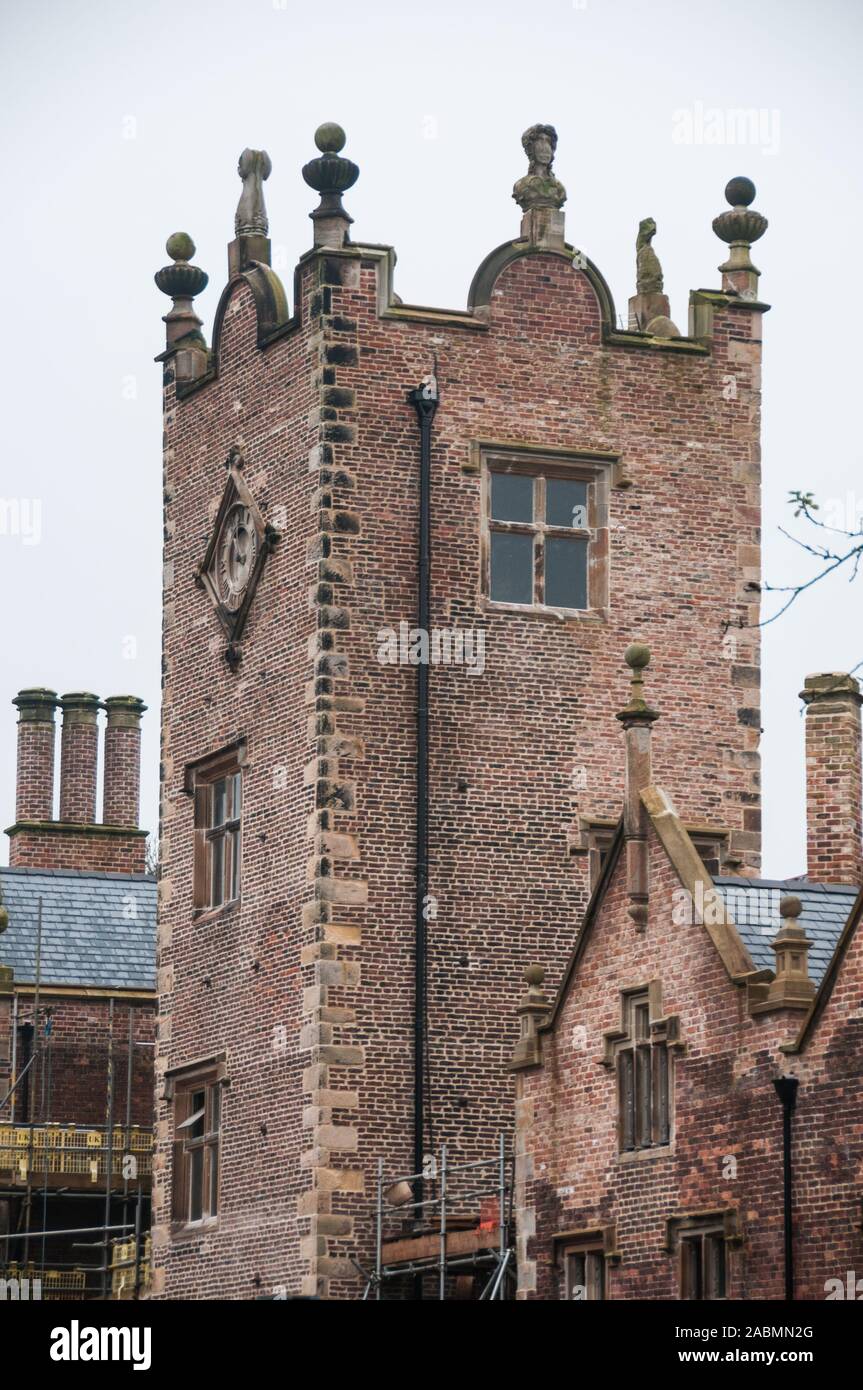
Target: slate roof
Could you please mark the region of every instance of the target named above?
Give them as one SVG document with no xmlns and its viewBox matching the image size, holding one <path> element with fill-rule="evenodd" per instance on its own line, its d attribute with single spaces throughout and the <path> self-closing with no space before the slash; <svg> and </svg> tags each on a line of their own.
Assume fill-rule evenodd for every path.
<svg viewBox="0 0 863 1390">
<path fill-rule="evenodd" d="M 45 984 L 120 989 L 153 990 L 155 986 L 156 920 L 156 879 L 150 875 L 0 867 L 0 899 L 10 915 L 8 930 L 0 936 L 0 964 L 12 967 L 16 983 L 34 983 L 39 897 L 43 904 L 41 982 Z"/>
<path fill-rule="evenodd" d="M 796 895 L 803 904 L 799 920 L 812 944 L 808 957 L 809 976 L 818 986 L 823 978 L 842 930 L 850 915 L 859 891 L 856 887 L 819 884 L 802 877 L 780 881 L 732 877 L 718 877 L 712 880 L 722 896 L 729 914 L 751 956 L 756 969 L 775 969 L 775 954 L 770 944 L 780 927 L 779 902 L 786 893 Z"/>
</svg>

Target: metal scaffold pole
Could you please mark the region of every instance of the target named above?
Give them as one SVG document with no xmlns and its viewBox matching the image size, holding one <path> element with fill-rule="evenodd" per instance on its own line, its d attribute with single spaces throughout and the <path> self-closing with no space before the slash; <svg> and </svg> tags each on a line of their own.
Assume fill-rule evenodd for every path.
<svg viewBox="0 0 863 1390">
<path fill-rule="evenodd" d="M 437 1300 L 465 1296 L 465 1278 L 455 1280 L 452 1291 L 447 1279 L 456 1273 L 467 1276 L 470 1295 L 470 1276 L 482 1273 L 485 1281 L 480 1292 L 473 1295 L 481 1300 L 503 1300 L 512 1295 L 514 1285 L 515 1253 L 513 1246 L 513 1159 L 507 1152 L 506 1135 L 500 1134 L 495 1154 L 470 1162 L 453 1164 L 446 1144 L 441 1147 L 437 1164 L 437 1195 L 415 1200 L 417 1172 L 385 1177 L 382 1158 L 377 1163 L 375 1230 L 375 1269 L 368 1277 L 363 1299 L 383 1297 L 384 1281 L 437 1275 Z"/>
</svg>

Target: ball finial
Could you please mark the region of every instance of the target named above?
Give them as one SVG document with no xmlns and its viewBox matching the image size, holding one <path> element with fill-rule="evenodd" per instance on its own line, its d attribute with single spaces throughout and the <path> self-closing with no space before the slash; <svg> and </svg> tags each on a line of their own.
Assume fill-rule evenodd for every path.
<svg viewBox="0 0 863 1390">
<path fill-rule="evenodd" d="M 333 122 L 325 122 L 317 128 L 314 138 L 316 146 L 322 153 L 339 153 L 343 148 L 346 142 L 346 133 L 341 126 Z"/>
<path fill-rule="evenodd" d="M 725 189 L 725 198 L 732 207 L 749 207 L 756 195 L 756 189 L 752 180 L 744 176 L 736 176 L 729 181 Z"/>
<path fill-rule="evenodd" d="M 802 912 L 802 904 L 800 898 L 794 895 L 786 895 L 781 898 L 779 908 L 781 918 L 798 918 Z"/>
<path fill-rule="evenodd" d="M 632 643 L 627 648 L 624 654 L 624 659 L 627 665 L 633 670 L 641 670 L 647 667 L 650 661 L 651 652 L 648 646 L 642 643 Z"/>
<path fill-rule="evenodd" d="M 169 236 L 166 242 L 166 251 L 173 261 L 188 262 L 195 254 L 196 248 L 191 236 L 184 232 L 175 232 Z"/>
<path fill-rule="evenodd" d="M 543 966 L 534 964 L 526 967 L 524 971 L 524 978 L 528 985 L 532 987 L 540 987 L 543 983 L 545 972 Z"/>
</svg>

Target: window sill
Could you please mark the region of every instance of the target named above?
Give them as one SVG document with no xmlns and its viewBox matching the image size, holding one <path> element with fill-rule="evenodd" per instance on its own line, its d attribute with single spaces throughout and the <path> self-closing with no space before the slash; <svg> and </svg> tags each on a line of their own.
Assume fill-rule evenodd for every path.
<svg viewBox="0 0 863 1390">
<path fill-rule="evenodd" d="M 647 1148 L 618 1152 L 615 1161 L 622 1164 L 640 1163 L 663 1157 L 671 1157 L 674 1153 L 674 1143 L 658 1145 Z"/>
<path fill-rule="evenodd" d="M 191 1241 L 198 1237 L 208 1236 L 216 1232 L 219 1226 L 218 1217 L 213 1217 L 197 1222 L 172 1222 L 170 1233 L 172 1239 L 182 1241 Z"/>
<path fill-rule="evenodd" d="M 240 910 L 241 904 L 241 899 L 236 899 L 215 908 L 202 908 L 194 909 L 192 919 L 195 924 L 209 924 L 231 916 Z"/>
<path fill-rule="evenodd" d="M 603 624 L 608 621 L 608 610 L 603 608 L 583 609 L 572 609 L 548 607 L 537 605 L 510 604 L 492 600 L 485 596 L 481 602 L 482 610 L 491 614 L 506 614 L 557 622 L 567 622 L 575 625 L 584 623 Z"/>
</svg>

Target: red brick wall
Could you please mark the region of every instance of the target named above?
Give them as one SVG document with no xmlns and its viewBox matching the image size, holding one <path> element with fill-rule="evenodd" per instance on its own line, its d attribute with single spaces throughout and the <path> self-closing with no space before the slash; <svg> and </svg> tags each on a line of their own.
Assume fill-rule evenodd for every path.
<svg viewBox="0 0 863 1390">
<path fill-rule="evenodd" d="M 107 834 L 99 832 L 99 826 L 78 831 L 71 827 L 62 829 L 35 827 L 18 829 L 10 838 L 9 858 L 11 867 L 46 868 L 67 868 L 100 872 L 143 873 L 146 868 L 146 833 L 130 834 Z"/>
<path fill-rule="evenodd" d="M 230 1084 L 223 1096 L 224 1135 L 219 1230 L 166 1248 L 164 1230 L 154 1233 L 157 1291 L 167 1262 L 169 1296 L 252 1297 L 280 1282 L 298 1286 L 301 1270 L 296 1201 L 307 1183 L 299 1161 L 307 1142 L 300 1125 L 304 1056 L 300 1051 L 300 904 L 306 888 L 306 827 L 312 804 L 302 776 L 308 753 L 304 691 L 312 672 L 306 644 L 314 628 L 308 600 L 307 546 L 313 535 L 308 455 L 315 439 L 307 422 L 312 400 L 307 344 L 297 334 L 262 357 L 255 348 L 255 319 L 250 293 L 242 288 L 231 301 L 222 338 L 222 375 L 189 403 L 175 404 L 170 371 L 166 375 L 166 590 L 161 829 L 162 884 L 159 960 L 161 1070 L 227 1050 Z M 240 437 L 248 461 L 244 477 L 265 517 L 284 535 L 265 567 L 243 641 L 244 655 L 239 673 L 230 675 L 223 659 L 225 639 L 206 596 L 188 581 L 205 548 L 226 480 L 225 457 Z M 243 906 L 209 921 L 192 921 L 192 802 L 183 789 L 185 763 L 225 746 L 244 733 L 249 741 L 244 776 Z M 170 1160 L 173 1108 L 160 1099 L 157 1111 L 158 1152 L 154 1177 L 154 1220 L 165 1224 L 170 1212 Z"/>
<path fill-rule="evenodd" d="M 602 345 L 597 301 L 585 275 L 559 256 L 535 255 L 510 264 L 495 285 L 487 331 L 377 317 L 377 262 L 370 256 L 315 256 L 301 265 L 302 326 L 262 352 L 256 347 L 251 294 L 237 288 L 225 316 L 217 379 L 178 402 L 169 368 L 166 387 L 166 591 L 163 821 L 162 1008 L 167 1034 L 162 1064 L 175 1066 L 226 1046 L 233 1075 L 225 1121 L 222 1218 L 204 1264 L 163 1240 L 157 1259 L 168 1294 L 248 1294 L 252 1269 L 268 1284 L 308 1278 L 304 1288 L 354 1296 L 347 1252 L 369 1258 L 370 1193 L 350 1195 L 379 1157 L 401 1171 L 411 1166 L 415 672 L 377 662 L 377 631 L 415 617 L 419 431 L 405 394 L 437 362 L 441 400 L 434 431 L 432 502 L 432 623 L 486 630 L 485 676 L 438 666 L 431 671 L 431 887 L 438 913 L 428 926 L 433 1136 L 463 1157 L 494 1148 L 498 1129 L 509 1125 L 512 1085 L 505 1075 L 520 968 L 529 957 L 558 975 L 586 896 L 586 865 L 569 854 L 579 814 L 616 815 L 621 800 L 622 754 L 607 725 L 620 684 L 620 654 L 633 636 L 650 642 L 658 660 L 655 699 L 668 717 L 669 738 L 657 754 L 657 779 L 681 765 L 693 769 L 679 796 L 680 814 L 728 826 L 736 853 L 754 867 L 758 844 L 758 647 L 753 629 L 722 647 L 725 623 L 751 621 L 758 570 L 758 315 L 718 309 L 711 357 Z M 490 612 L 479 593 L 480 478 L 470 471 L 471 443 L 482 438 L 621 454 L 627 486 L 611 489 L 611 605 L 606 622 Z M 270 558 L 249 619 L 240 672 L 227 671 L 217 619 L 190 577 L 204 550 L 223 486 L 227 448 L 241 442 L 248 483 L 268 521 L 284 508 L 284 539 Z M 232 919 L 193 925 L 191 911 L 192 808 L 181 789 L 184 764 L 242 735 L 248 738 L 243 906 Z M 165 1179 L 172 1121 L 164 1108 L 160 1130 Z M 273 1028 L 287 1027 L 287 1055 L 272 1057 Z M 301 1134 L 300 1071 L 305 1068 L 307 1134 Z M 297 1250 L 294 1210 L 299 1195 L 305 1245 Z M 573 791 L 573 768 L 583 768 L 586 791 Z M 722 390 L 730 373 L 739 384 L 732 400 Z M 167 1179 L 156 1212 L 168 1215 Z M 256 1222 L 265 1205 L 271 1231 Z"/>
<path fill-rule="evenodd" d="M 827 1280 L 840 1280 L 847 1290 L 849 1272 L 863 1280 L 863 1132 L 860 1095 L 863 1072 L 863 934 L 858 926 L 843 957 L 829 999 L 807 1036 L 801 1054 L 793 1059 L 793 1069 L 800 1078 L 794 1122 L 796 1296 L 819 1299 L 836 1290 L 827 1286 Z M 855 1292 L 858 1299 L 863 1293 L 863 1283 Z"/>
<path fill-rule="evenodd" d="M 39 1007 L 43 1031 L 40 1043 L 40 1057 L 30 1072 L 28 1120 L 47 1121 L 85 1125 L 107 1124 L 109 1039 L 109 1000 L 53 995 L 43 991 Z M 156 1009 L 152 1003 L 133 1005 L 132 1024 L 133 1051 L 131 1124 L 150 1127 L 153 1121 L 153 1071 Z M 114 1123 L 125 1124 L 127 1101 L 129 1017 L 129 1005 L 117 1000 L 114 1010 L 113 1037 Z M 18 1027 L 33 1023 L 33 997 L 19 997 Z M 50 1038 L 43 1033 L 49 1009 L 51 1021 Z M 16 1120 L 25 1118 L 19 1101 Z M 20 1050 L 18 1057 L 19 1073 L 23 1062 Z"/>
</svg>

